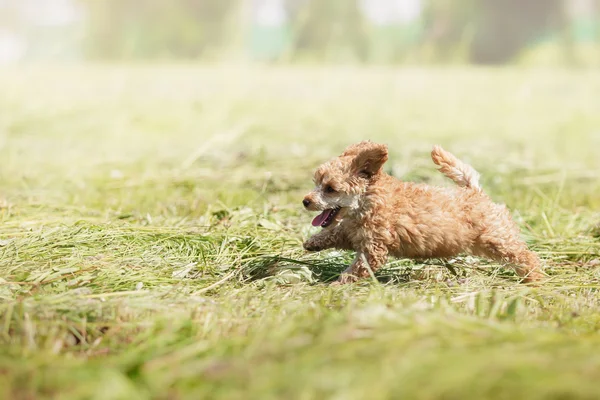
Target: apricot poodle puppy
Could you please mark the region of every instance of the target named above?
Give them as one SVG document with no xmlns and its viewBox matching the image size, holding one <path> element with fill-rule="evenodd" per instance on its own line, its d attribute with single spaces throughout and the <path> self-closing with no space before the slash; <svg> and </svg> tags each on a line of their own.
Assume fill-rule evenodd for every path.
<svg viewBox="0 0 600 400">
<path fill-rule="evenodd" d="M 519 236 L 519 230 L 505 206 L 496 204 L 480 189 L 476 170 L 437 145 L 430 155 L 440 171 L 459 186 L 451 188 L 434 187 L 424 184 L 399 181 L 381 170 L 388 157 L 387 145 L 364 141 L 348 147 L 340 156 L 325 163 L 318 168 L 314 176 L 315 187 L 302 201 L 306 209 L 321 212 L 312 222 L 312 226 L 322 226 L 322 230 L 303 243 L 306 250 L 317 251 L 332 248 L 357 251 L 353 263 L 340 275 L 339 282 L 346 283 L 369 276 L 385 264 L 388 256 L 411 258 L 444 258 L 466 253 L 490 258 L 512 266 L 525 282 L 537 281 L 543 277 L 538 256 L 530 250 Z"/>
</svg>

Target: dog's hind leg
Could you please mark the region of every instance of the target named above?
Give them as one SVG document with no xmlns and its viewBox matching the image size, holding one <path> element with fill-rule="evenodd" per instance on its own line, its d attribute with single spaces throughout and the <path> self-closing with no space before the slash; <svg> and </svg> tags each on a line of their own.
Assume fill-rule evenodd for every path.
<svg viewBox="0 0 600 400">
<path fill-rule="evenodd" d="M 483 235 L 478 239 L 474 254 L 484 256 L 502 262 L 513 267 L 519 276 L 527 283 L 538 281 L 545 276 L 542 271 L 540 260 L 536 253 L 530 251 L 522 240 L 513 238 L 502 238 L 492 235 Z"/>
</svg>

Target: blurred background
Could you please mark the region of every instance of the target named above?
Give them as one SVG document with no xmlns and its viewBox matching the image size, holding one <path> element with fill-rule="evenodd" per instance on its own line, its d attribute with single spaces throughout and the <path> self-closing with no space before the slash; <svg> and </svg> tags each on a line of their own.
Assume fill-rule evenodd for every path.
<svg viewBox="0 0 600 400">
<path fill-rule="evenodd" d="M 423 64 L 453 63 L 600 66 L 600 0 L 243 0 L 0 0 L 0 64 L 40 61 L 135 60 L 201 60 L 207 62 L 322 63 Z"/>
</svg>

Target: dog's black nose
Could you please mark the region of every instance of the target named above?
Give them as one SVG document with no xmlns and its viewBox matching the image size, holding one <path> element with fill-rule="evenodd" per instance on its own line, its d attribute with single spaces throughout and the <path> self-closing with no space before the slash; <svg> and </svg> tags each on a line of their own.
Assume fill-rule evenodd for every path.
<svg viewBox="0 0 600 400">
<path fill-rule="evenodd" d="M 310 205 L 311 201 L 307 199 L 304 199 L 302 202 L 305 207 L 308 207 Z"/>
</svg>

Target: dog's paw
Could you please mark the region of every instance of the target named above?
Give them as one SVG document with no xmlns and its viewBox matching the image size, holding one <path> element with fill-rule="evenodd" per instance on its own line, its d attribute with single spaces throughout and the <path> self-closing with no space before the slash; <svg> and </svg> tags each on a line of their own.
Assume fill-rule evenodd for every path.
<svg viewBox="0 0 600 400">
<path fill-rule="evenodd" d="M 343 272 L 339 277 L 337 281 L 334 282 L 330 285 L 341 285 L 353 283 L 358 281 L 358 277 L 352 274 L 347 272 Z"/>
<path fill-rule="evenodd" d="M 310 240 L 308 240 L 302 244 L 305 250 L 313 252 L 323 250 L 323 247 L 318 245 L 318 244 Z"/>
</svg>

